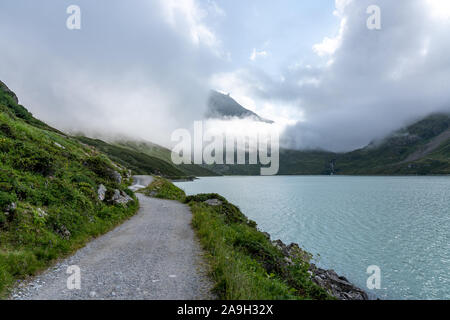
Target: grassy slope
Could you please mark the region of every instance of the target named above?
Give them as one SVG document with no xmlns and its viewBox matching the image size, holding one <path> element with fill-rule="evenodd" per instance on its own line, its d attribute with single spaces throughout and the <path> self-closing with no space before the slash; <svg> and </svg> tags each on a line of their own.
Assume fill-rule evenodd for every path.
<svg viewBox="0 0 450 320">
<path fill-rule="evenodd" d="M 342 174 L 404 174 L 408 175 L 425 174 L 450 174 L 450 158 L 448 155 L 448 148 L 450 141 L 443 142 L 440 148 L 430 154 L 419 160 L 406 163 L 401 163 L 411 154 L 423 147 L 435 137 L 446 130 L 450 129 L 450 116 L 446 114 L 434 114 L 404 129 L 389 137 L 377 145 L 372 145 L 363 149 L 337 156 L 336 167 L 337 173 Z"/>
<path fill-rule="evenodd" d="M 406 163 L 401 163 L 410 155 L 424 147 L 427 143 L 450 127 L 450 116 L 446 114 L 434 114 L 408 127 L 397 132 L 376 145 L 372 144 L 365 148 L 346 153 L 335 153 L 323 151 L 300 151 L 284 149 L 280 150 L 280 175 L 326 175 L 332 173 L 330 162 L 335 161 L 335 174 L 358 175 L 381 175 L 385 174 L 400 175 L 435 174 L 450 174 L 450 158 L 448 152 L 450 144 L 450 140 L 444 141 L 440 147 L 421 159 Z M 229 175 L 260 175 L 260 165 L 229 165 L 193 166 L 182 165 L 176 167 L 187 175 L 196 176 Z M 117 142 L 118 146 L 155 157 L 170 163 L 170 150 L 151 143 L 143 142 L 129 142 Z"/>
<path fill-rule="evenodd" d="M 247 219 L 237 207 L 228 202 L 222 197 L 215 194 L 186 197 L 183 191 L 165 179 L 157 178 L 152 184 L 141 192 L 148 195 L 188 203 L 193 213 L 193 225 L 208 256 L 211 266 L 211 275 L 215 283 L 215 291 L 220 299 L 251 299 L 263 300 L 278 299 L 331 299 L 327 293 L 312 282 L 308 273 L 309 263 L 303 259 L 310 256 L 302 251 L 300 255 L 304 258 L 296 260 L 292 266 L 287 265 L 282 254 L 256 227 L 256 223 Z M 220 199 L 223 205 L 212 207 L 203 202 L 209 199 Z"/>
<path fill-rule="evenodd" d="M 125 171 L 114 166 L 108 158 L 49 127 L 35 118 L 23 107 L 18 104 L 16 98 L 2 83 L 0 89 L 0 296 L 4 295 L 8 287 L 17 279 L 29 276 L 47 267 L 56 259 L 69 254 L 82 246 L 92 238 L 106 232 L 136 212 L 138 205 L 136 200 L 125 206 L 98 201 L 97 190 L 100 183 L 107 187 L 107 197 L 111 195 L 114 189 L 125 190 L 128 181 L 124 180 L 121 184 L 117 183 L 112 176 L 112 171 L 119 171 L 124 177 Z M 16 203 L 17 209 L 8 209 L 11 203 Z"/>
<path fill-rule="evenodd" d="M 171 151 L 168 149 L 158 145 L 148 142 L 126 141 L 119 141 L 114 144 L 115 145 L 122 148 L 126 148 L 133 151 L 146 154 L 146 155 L 160 159 L 168 163 L 172 163 L 171 158 Z M 218 173 L 204 167 L 195 165 L 177 165 L 176 168 L 184 172 L 188 176 L 206 177 L 207 176 L 217 176 Z"/>
<path fill-rule="evenodd" d="M 149 155 L 142 152 L 123 147 L 119 145 L 113 145 L 97 139 L 93 139 L 85 137 L 77 137 L 78 140 L 88 145 L 93 146 L 106 154 L 113 160 L 130 169 L 136 174 L 155 174 L 162 175 L 169 178 L 184 178 L 189 176 L 188 174 L 176 167 L 171 163 Z"/>
<path fill-rule="evenodd" d="M 159 177 L 155 177 L 154 181 L 150 185 L 143 189 L 138 191 L 148 196 L 151 196 L 162 199 L 175 200 L 182 202 L 184 202 L 186 196 L 183 190 L 180 189 L 173 184 L 169 181 L 163 178 Z"/>
</svg>

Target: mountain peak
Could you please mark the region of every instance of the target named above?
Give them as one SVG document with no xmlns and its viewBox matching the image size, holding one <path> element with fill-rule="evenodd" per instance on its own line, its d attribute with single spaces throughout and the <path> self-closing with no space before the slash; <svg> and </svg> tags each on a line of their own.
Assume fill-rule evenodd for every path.
<svg viewBox="0 0 450 320">
<path fill-rule="evenodd" d="M 229 94 L 223 94 L 216 91 L 212 89 L 208 102 L 208 109 L 206 115 L 207 118 L 214 119 L 222 119 L 227 118 L 236 117 L 240 119 L 244 119 L 249 118 L 257 122 L 274 123 L 273 121 L 266 119 L 261 117 L 255 113 L 245 108 L 237 102 Z"/>
</svg>

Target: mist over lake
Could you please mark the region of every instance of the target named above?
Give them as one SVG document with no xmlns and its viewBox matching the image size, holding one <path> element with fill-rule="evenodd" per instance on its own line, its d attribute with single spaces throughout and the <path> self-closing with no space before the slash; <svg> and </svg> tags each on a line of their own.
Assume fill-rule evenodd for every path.
<svg viewBox="0 0 450 320">
<path fill-rule="evenodd" d="M 260 229 L 271 234 L 272 240 L 279 239 L 287 243 L 295 242 L 314 255 L 315 262 L 321 267 L 333 269 L 360 287 L 366 289 L 367 268 L 373 264 L 381 268 L 381 290 L 366 290 L 380 299 L 450 299 L 450 177 L 360 177 L 338 176 L 277 176 L 273 177 L 218 177 L 202 178 L 193 182 L 182 182 L 175 184 L 190 194 L 217 192 L 240 207 L 247 216 L 258 223 Z"/>
</svg>

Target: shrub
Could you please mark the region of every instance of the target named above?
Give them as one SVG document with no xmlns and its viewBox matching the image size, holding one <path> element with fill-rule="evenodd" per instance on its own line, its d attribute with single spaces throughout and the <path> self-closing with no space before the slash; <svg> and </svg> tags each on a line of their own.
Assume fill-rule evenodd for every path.
<svg viewBox="0 0 450 320">
<path fill-rule="evenodd" d="M 244 250 L 248 254 L 253 258 L 262 264 L 265 269 L 269 274 L 274 272 L 283 273 L 283 257 L 281 253 L 266 239 L 262 233 L 256 232 L 250 229 L 242 228 L 242 232 L 239 232 L 233 244 L 236 249 Z"/>
<path fill-rule="evenodd" d="M 111 173 L 114 171 L 108 162 L 104 157 L 100 156 L 94 156 L 96 157 L 92 157 L 88 158 L 85 162 L 85 165 L 96 174 L 100 177 L 109 180 L 111 180 Z"/>
<path fill-rule="evenodd" d="M 0 138 L 0 152 L 8 153 L 11 149 L 12 150 L 14 144 L 13 143 L 10 139 L 4 138 Z"/>
<path fill-rule="evenodd" d="M 14 132 L 12 128 L 6 123 L 1 123 L 0 126 L 0 133 L 9 138 L 15 138 Z"/>
<path fill-rule="evenodd" d="M 2 211 L 0 211 L 0 228 L 2 228 L 6 223 L 8 219 L 7 218 L 6 214 Z"/>
<path fill-rule="evenodd" d="M 94 181 L 89 177 L 85 175 L 81 174 L 76 174 L 72 177 L 71 181 L 75 183 L 79 183 L 88 184 L 93 187 L 94 186 L 96 185 Z"/>
<path fill-rule="evenodd" d="M 51 157 L 48 152 L 40 148 L 25 146 L 22 144 L 16 144 L 15 156 L 13 160 L 13 165 L 16 169 L 23 170 L 47 176 L 54 172 L 53 164 L 54 166 L 54 157 Z"/>
<path fill-rule="evenodd" d="M 219 200 L 223 203 L 226 203 L 227 201 L 225 198 L 218 194 L 214 193 L 210 194 L 200 194 L 191 196 L 187 196 L 185 202 L 188 203 L 192 201 L 197 202 L 204 202 L 208 200 L 214 199 L 218 199 Z"/>
<path fill-rule="evenodd" d="M 0 211 L 6 211 L 7 207 L 12 203 L 17 201 L 17 197 L 15 193 L 8 193 L 1 191 L 0 192 Z"/>
<path fill-rule="evenodd" d="M 14 190 L 16 183 L 15 177 L 10 171 L 2 169 L 0 169 L 0 191 L 4 191 L 5 192 L 10 193 Z"/>
<path fill-rule="evenodd" d="M 97 196 L 96 193 L 91 184 L 85 182 L 82 182 L 78 183 L 78 189 L 85 195 L 91 199 L 96 199 Z"/>
</svg>

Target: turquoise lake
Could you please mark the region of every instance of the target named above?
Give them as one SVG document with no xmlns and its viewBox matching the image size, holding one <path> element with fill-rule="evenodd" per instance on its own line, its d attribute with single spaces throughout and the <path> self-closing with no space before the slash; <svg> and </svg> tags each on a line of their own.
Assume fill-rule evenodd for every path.
<svg viewBox="0 0 450 320">
<path fill-rule="evenodd" d="M 257 222 L 260 229 L 271 234 L 273 240 L 280 239 L 287 243 L 295 242 L 314 255 L 315 262 L 322 267 L 334 270 L 379 299 L 450 299 L 450 177 L 360 177 L 338 176 L 277 176 L 273 177 L 220 177 L 202 178 L 193 182 L 175 183 L 189 194 L 208 193 L 219 193 L 238 206 L 251 219 Z M 381 290 L 368 290 L 366 284 L 368 276 L 367 268 L 373 264 L 381 268 Z"/>
</svg>

